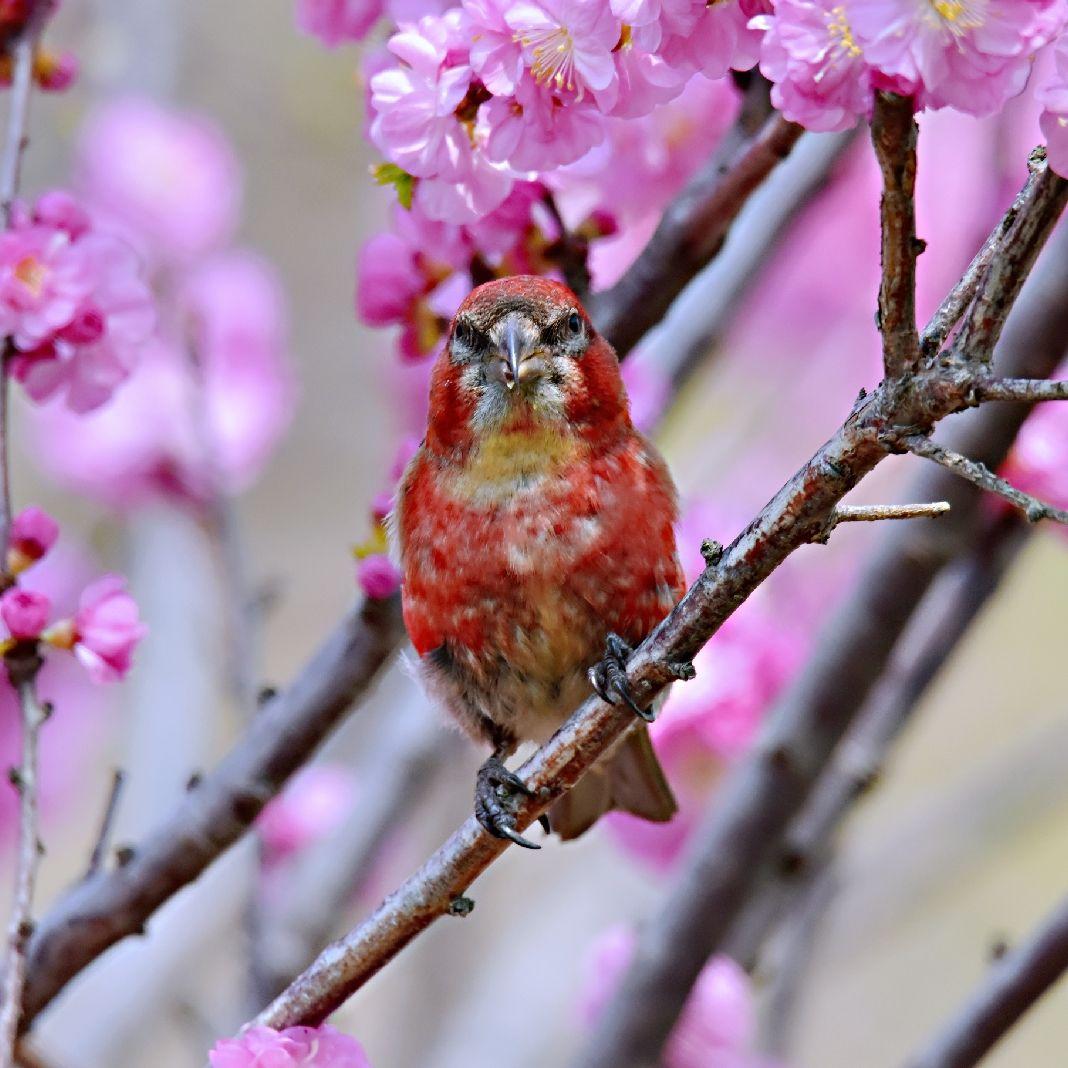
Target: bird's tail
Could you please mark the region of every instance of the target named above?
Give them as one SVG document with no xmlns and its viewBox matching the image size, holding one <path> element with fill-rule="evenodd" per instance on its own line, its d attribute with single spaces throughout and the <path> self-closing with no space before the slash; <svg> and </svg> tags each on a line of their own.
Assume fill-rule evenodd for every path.
<svg viewBox="0 0 1068 1068">
<path fill-rule="evenodd" d="M 550 826 L 564 841 L 575 838 L 586 832 L 607 810 L 621 810 L 652 822 L 668 822 L 677 811 L 677 803 L 654 751 L 646 725 L 640 721 L 628 733 L 607 759 L 598 763 L 564 796 L 554 803 L 549 812 Z"/>
</svg>

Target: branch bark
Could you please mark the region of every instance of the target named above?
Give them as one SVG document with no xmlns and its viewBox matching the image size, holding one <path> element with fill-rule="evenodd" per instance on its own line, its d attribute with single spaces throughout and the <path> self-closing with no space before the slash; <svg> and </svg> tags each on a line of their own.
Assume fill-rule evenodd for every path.
<svg viewBox="0 0 1068 1068">
<path fill-rule="evenodd" d="M 837 612 L 809 664 L 771 716 L 759 744 L 726 781 L 683 869 L 656 918 L 643 930 L 634 961 L 580 1063 L 583 1068 L 623 1068 L 654 1064 L 694 981 L 708 957 L 720 947 L 817 778 L 879 675 L 914 609 L 943 565 L 971 542 L 979 509 L 979 492 L 941 471 L 925 472 L 909 492 L 911 499 L 948 499 L 953 511 L 937 524 L 892 525 L 849 601 Z M 1003 375 L 1048 376 L 1060 361 L 1068 319 L 1068 237 L 1060 234 L 1055 251 L 1014 316 L 1002 352 Z M 993 265 L 977 288 L 979 296 L 996 284 L 1009 290 L 1007 297 L 990 294 L 991 304 L 1008 309 L 1065 202 L 1065 187 L 1040 164 L 1029 180 L 1021 209 L 1014 208 L 997 229 L 1002 235 Z M 994 467 L 1004 457 L 1027 411 L 1023 406 L 996 405 L 985 408 L 955 427 L 954 445 Z M 967 349 L 985 371 L 982 347 L 1001 332 L 992 321 Z M 963 361 L 946 357 L 915 377 L 939 373 L 952 378 Z M 885 382 L 875 394 L 917 388 L 913 377 Z M 886 427 L 903 426 L 899 413 L 894 413 Z M 1016 271 L 1002 270 L 1003 260 L 1016 264 Z"/>
<path fill-rule="evenodd" d="M 777 116 L 770 117 L 756 135 L 725 162 L 717 153 L 665 212 L 652 238 L 634 263 L 611 289 L 593 296 L 587 304 L 593 320 L 623 358 L 640 340 L 644 334 L 662 319 L 671 304 L 698 271 L 708 264 L 721 248 L 731 225 L 750 197 L 779 162 L 788 155 L 802 134 L 802 128 Z"/>
<path fill-rule="evenodd" d="M 113 870 L 100 873 L 77 884 L 53 906 L 35 932 L 29 946 L 29 967 L 22 1021 L 24 1029 L 65 985 L 106 949 L 126 936 L 140 934 L 155 909 L 199 874 L 246 831 L 265 803 L 281 789 L 288 777 L 304 763 L 355 701 L 365 694 L 398 647 L 404 634 L 398 596 L 382 601 L 368 601 L 352 612 L 318 650 L 288 689 L 275 696 L 260 711 L 241 740 L 219 766 L 191 790 L 159 828 L 138 846 L 127 863 Z"/>
<path fill-rule="evenodd" d="M 924 246 L 916 238 L 914 200 L 917 132 L 913 99 L 892 93 L 877 92 L 871 128 L 873 144 L 882 175 L 883 189 L 880 205 L 882 270 L 878 306 L 878 319 L 883 342 L 884 369 L 888 377 L 898 376 L 914 368 L 920 355 L 915 306 L 916 260 Z"/>
<path fill-rule="evenodd" d="M 908 1062 L 909 1068 L 972 1068 L 997 1044 L 1014 1025 L 1068 970 L 1068 899 L 1065 899 L 1029 939 L 991 966 L 988 976 L 943 1032 L 935 1036 L 927 1048 Z"/>
<path fill-rule="evenodd" d="M 731 546 L 716 556 L 673 611 L 631 657 L 627 674 L 636 703 L 646 706 L 673 675 L 667 665 L 691 659 L 736 609 L 798 546 L 821 537 L 834 507 L 882 458 L 902 448 L 901 437 L 968 406 L 971 386 L 969 370 L 951 363 L 884 383 L 856 407 L 842 427 L 780 491 Z M 750 861 L 759 862 L 769 841 L 773 843 L 847 724 L 803 725 L 803 730 L 774 734 L 745 765 L 721 812 L 714 854 L 673 898 L 654 939 L 644 938 L 639 948 L 640 985 L 631 977 L 605 1018 L 600 1041 L 584 1064 L 615 1067 L 653 1064 L 694 979 L 706 960 L 708 945 L 724 932 L 719 905 L 730 915 L 740 902 Z M 484 832 L 472 817 L 364 923 L 333 945 L 255 1020 L 258 1024 L 279 1027 L 320 1022 L 433 922 L 463 904 L 466 889 L 508 846 Z M 519 772 L 535 796 L 519 806 L 518 829 L 523 830 L 586 771 L 633 723 L 629 714 L 592 696 Z M 1040 245 L 1068 199 L 1068 184 L 1046 171 L 1037 181 L 1035 208 L 1045 221 L 1044 227 L 1011 225 L 1006 240 L 1017 240 L 1021 232 Z M 668 999 L 659 998 L 659 985 L 679 971 Z"/>
<path fill-rule="evenodd" d="M 34 653 L 28 662 L 8 663 L 8 670 L 16 687 L 21 711 L 22 753 L 16 781 L 19 798 L 19 843 L 17 856 L 14 898 L 9 923 L 0 1008 L 0 1063 L 6 1068 L 15 1062 L 19 1020 L 26 977 L 27 946 L 32 930 L 33 903 L 40 860 L 38 789 L 38 746 L 40 729 L 48 714 L 38 701 L 34 681 L 40 666 L 38 656 Z"/>
</svg>

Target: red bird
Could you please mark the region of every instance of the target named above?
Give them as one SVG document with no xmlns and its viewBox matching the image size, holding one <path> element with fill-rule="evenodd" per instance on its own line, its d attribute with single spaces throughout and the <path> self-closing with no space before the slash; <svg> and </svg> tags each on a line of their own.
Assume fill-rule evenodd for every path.
<svg viewBox="0 0 1068 1068">
<path fill-rule="evenodd" d="M 425 685 L 471 736 L 492 746 L 493 754 L 479 772 L 474 810 L 489 833 L 537 849 L 515 830 L 516 801 L 529 790 L 503 763 L 522 741 L 545 742 L 594 688 L 610 702 L 624 701 L 647 719 L 628 694 L 623 666 L 631 651 L 677 603 L 685 587 L 675 545 L 676 491 L 663 459 L 632 424 L 616 355 L 608 342 L 597 334 L 576 296 L 561 283 L 523 275 L 488 283 L 471 292 L 458 310 L 431 376 L 427 435 L 403 477 L 393 521 L 403 567 L 403 612 Z M 637 723 L 620 744 L 550 809 L 551 828 L 566 839 L 578 836 L 612 807 L 657 822 L 670 820 L 677 806 L 653 750 L 644 723 Z M 691 665 L 679 665 L 678 677 L 692 677 Z"/>
</svg>

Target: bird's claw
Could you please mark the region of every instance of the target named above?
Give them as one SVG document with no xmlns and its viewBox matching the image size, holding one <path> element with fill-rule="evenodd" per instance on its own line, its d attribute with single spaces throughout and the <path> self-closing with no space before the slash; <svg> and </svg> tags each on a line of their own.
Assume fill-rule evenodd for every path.
<svg viewBox="0 0 1068 1068">
<path fill-rule="evenodd" d="M 631 693 L 626 671 L 626 664 L 633 650 L 624 640 L 614 633 L 609 633 L 606 642 L 606 650 L 604 658 L 588 670 L 588 676 L 591 684 L 600 698 L 613 705 L 624 704 L 646 722 L 651 722 L 656 718 L 653 709 L 643 709 L 635 702 Z"/>
<path fill-rule="evenodd" d="M 496 756 L 491 756 L 480 768 L 476 779 L 475 802 L 475 816 L 479 823 L 488 833 L 497 838 L 505 838 L 524 848 L 540 850 L 541 846 L 525 838 L 516 830 L 516 809 L 521 798 L 535 796 L 533 791 Z M 548 831 L 548 819 L 543 815 L 539 820 Z"/>
</svg>

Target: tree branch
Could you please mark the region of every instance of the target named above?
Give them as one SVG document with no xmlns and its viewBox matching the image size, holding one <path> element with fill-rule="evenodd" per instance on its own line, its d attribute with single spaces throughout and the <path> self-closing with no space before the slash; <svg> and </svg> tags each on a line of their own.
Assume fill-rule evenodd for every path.
<svg viewBox="0 0 1068 1068">
<path fill-rule="evenodd" d="M 33 929 L 32 911 L 41 851 L 38 826 L 38 744 L 40 728 L 47 716 L 47 710 L 39 704 L 33 683 L 41 663 L 34 652 L 29 661 L 8 664 L 8 671 L 17 690 L 21 710 L 22 754 L 20 768 L 11 774 L 20 798 L 19 839 L 14 898 L 7 934 L 7 945 L 0 1005 L 0 1064 L 9 1065 L 15 1061 L 18 1026 L 26 975 L 27 945 Z"/>
<path fill-rule="evenodd" d="M 889 427 L 929 427 L 969 404 L 970 374 L 949 363 L 930 372 L 885 382 L 852 411 L 845 424 L 781 490 L 728 549 L 708 556 L 709 564 L 672 613 L 630 657 L 627 676 L 636 701 L 645 706 L 673 676 L 669 665 L 691 659 L 741 603 L 799 546 L 819 537 L 840 499 L 899 444 Z M 633 970 L 608 1014 L 588 1065 L 653 1064 L 693 981 L 708 956 L 706 942 L 718 938 L 725 927 L 717 907 L 706 908 L 710 898 L 730 916 L 739 903 L 750 860 L 759 862 L 770 838 L 773 843 L 843 729 L 831 740 L 834 723 L 812 730 L 814 744 L 808 744 L 807 730 L 769 738 L 742 768 L 741 784 L 719 812 L 726 832 L 718 836 L 712 865 L 705 864 L 695 880 L 674 895 L 665 916 L 670 936 L 643 939 L 636 958 L 643 967 L 638 984 Z M 453 911 L 472 881 L 502 853 L 509 843 L 490 837 L 472 817 L 365 922 L 326 950 L 255 1022 L 274 1027 L 322 1021 L 434 920 Z M 518 772 L 535 795 L 520 805 L 516 822 L 522 831 L 585 772 L 633 724 L 629 713 L 592 696 Z M 1043 199 L 1062 207 L 1068 196 L 1068 184 L 1048 172 L 1042 177 Z M 660 998 L 657 984 L 681 971 L 668 1000 Z M 1058 214 L 1051 212 L 1046 233 Z"/>
<path fill-rule="evenodd" d="M 877 92 L 871 127 L 872 140 L 882 175 L 883 191 L 880 204 L 882 269 L 878 308 L 878 319 L 882 336 L 885 373 L 892 378 L 915 368 L 920 352 L 915 310 L 916 260 L 924 245 L 916 238 L 914 200 L 917 132 L 913 99 L 892 93 Z"/>
<path fill-rule="evenodd" d="M 937 463 L 982 489 L 1000 496 L 1022 512 L 1030 523 L 1048 519 L 1068 524 L 1068 513 L 1017 489 L 980 462 L 971 460 L 960 453 L 936 443 L 924 436 L 917 436 L 906 439 L 905 443 L 909 452 Z"/>
<path fill-rule="evenodd" d="M 652 326 L 661 320 L 676 297 L 700 269 L 707 265 L 722 247 L 732 223 L 751 196 L 777 164 L 788 155 L 802 134 L 802 127 L 772 115 L 757 134 L 733 155 L 726 166 L 718 152 L 668 208 L 654 234 L 633 265 L 611 289 L 592 296 L 587 305 L 593 320 L 623 358 Z"/>
<path fill-rule="evenodd" d="M 635 961 L 605 1013 L 590 1046 L 579 1062 L 584 1068 L 623 1068 L 654 1063 L 702 966 L 718 948 L 774 854 L 790 821 L 803 806 L 814 782 L 882 670 L 898 636 L 942 565 L 970 542 L 977 521 L 979 493 L 940 471 L 921 477 L 908 494 L 915 499 L 946 499 L 953 511 L 937 524 L 892 525 L 854 592 L 827 627 L 816 652 L 769 719 L 757 746 L 731 773 L 658 915 L 642 931 Z M 1068 319 L 1068 236 L 1061 234 L 1056 249 L 1015 315 L 1003 349 L 1003 373 L 1036 377 L 1049 374 L 1061 360 Z M 1028 180 L 1024 208 L 1014 211 L 996 228 L 1001 235 L 995 261 L 1010 260 L 1025 272 L 1063 208 L 1067 187 L 1040 165 Z M 994 467 L 1004 457 L 1027 411 L 1024 407 L 998 405 L 984 409 L 959 423 L 954 440 Z M 967 370 L 959 360 L 943 360 L 912 377 L 885 382 L 873 396 L 885 397 L 888 391 L 917 389 L 917 380 L 928 379 L 931 399 L 944 396 L 944 385 Z M 1024 278 L 998 272 L 1014 298 Z M 886 426 L 903 427 L 899 411 Z M 868 401 L 851 418 L 864 420 Z"/>
<path fill-rule="evenodd" d="M 1030 403 L 1068 399 L 1068 381 L 1037 380 L 1022 378 L 991 379 L 976 385 L 977 400 L 982 401 L 995 400 Z"/>
<path fill-rule="evenodd" d="M 909 1068 L 970 1068 L 981 1060 L 1013 1026 L 1068 970 L 1068 899 L 1065 899 L 1025 943 L 1012 950 L 990 967 L 988 975 L 961 1011 L 923 1052 L 908 1062 Z"/>
<path fill-rule="evenodd" d="M 191 790 L 159 828 L 138 846 L 126 864 L 78 883 L 46 914 L 30 942 L 28 981 L 21 1024 L 24 1028 L 67 983 L 113 943 L 131 934 L 140 934 L 155 909 L 199 874 L 246 831 L 267 800 L 278 793 L 290 775 L 305 762 L 352 704 L 368 690 L 398 647 L 404 634 L 397 595 L 381 602 L 369 600 L 351 613 L 315 654 L 289 687 L 265 704 L 244 735 L 219 766 Z"/>
<path fill-rule="evenodd" d="M 816 784 L 802 811 L 792 822 L 777 853 L 727 938 L 727 953 L 749 971 L 755 969 L 765 939 L 789 911 L 814 872 L 822 871 L 839 828 L 857 801 L 879 780 L 888 752 L 913 715 L 927 691 L 1017 559 L 1031 532 L 1015 513 L 1004 512 L 986 521 L 973 549 L 943 569 L 894 648 L 893 657 Z"/>
<path fill-rule="evenodd" d="M 111 838 L 114 821 L 125 778 L 122 769 L 116 769 L 113 773 L 112 781 L 96 842 L 92 851 L 85 878 L 92 878 L 103 868 Z"/>
</svg>

